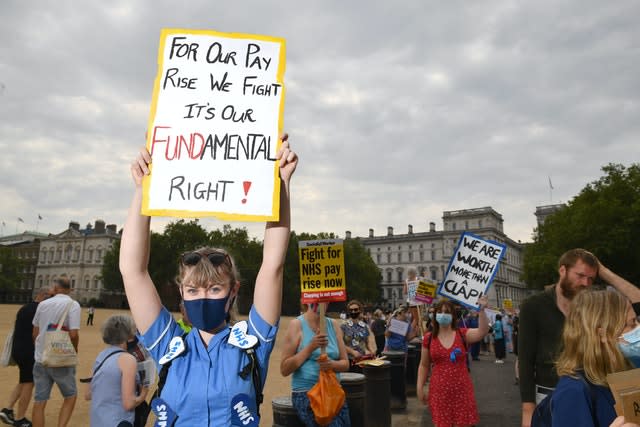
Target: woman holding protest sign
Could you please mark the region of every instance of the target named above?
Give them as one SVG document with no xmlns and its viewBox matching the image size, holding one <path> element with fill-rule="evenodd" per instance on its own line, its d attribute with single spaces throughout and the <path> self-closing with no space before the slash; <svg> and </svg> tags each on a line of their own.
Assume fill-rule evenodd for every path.
<svg viewBox="0 0 640 427">
<path fill-rule="evenodd" d="M 234 261 L 225 250 L 214 248 L 202 248 L 185 253 L 180 257 L 177 281 L 187 317 L 193 328 L 187 335 L 163 305 L 148 270 L 150 230 L 150 218 L 141 214 L 143 178 L 150 173 L 151 156 L 145 148 L 130 166 L 135 189 L 122 237 L 120 253 L 120 267 L 130 308 L 143 342 L 155 360 L 161 365 L 159 392 L 152 402 L 152 410 L 170 425 L 180 426 L 207 425 L 213 426 L 239 424 L 257 426 L 259 422 L 259 410 L 269 357 L 273 348 L 281 309 L 283 271 L 290 230 L 289 196 L 290 181 L 298 162 L 297 154 L 290 149 L 286 134 L 275 158 L 279 162 L 280 195 L 280 213 L 278 222 L 266 222 L 263 246 L 263 260 L 255 282 L 254 302 L 249 314 L 249 320 L 236 323 L 231 331 L 227 326 L 226 317 L 238 293 L 240 282 Z"/>
<path fill-rule="evenodd" d="M 313 413 L 307 393 L 318 381 L 320 370 L 332 370 L 336 372 L 349 371 L 349 362 L 341 330 L 331 318 L 325 317 L 326 327 L 326 332 L 320 331 L 320 325 L 319 304 L 315 303 L 309 305 L 303 304 L 303 314 L 292 320 L 289 325 L 282 349 L 280 371 L 283 376 L 292 375 L 292 403 L 300 419 L 309 427 L 318 426 Z M 346 402 L 336 417 L 328 425 L 332 427 L 350 426 L 349 414 Z M 321 354 L 321 347 L 326 347 L 327 360 L 318 360 Z"/>
<path fill-rule="evenodd" d="M 488 319 L 484 311 L 487 301 L 486 296 L 482 296 L 478 301 L 479 309 L 479 328 L 457 328 L 457 323 L 454 317 L 455 307 L 451 301 L 441 301 L 434 306 L 435 312 L 435 320 L 433 331 L 424 335 L 423 344 L 416 387 L 418 399 L 424 403 L 428 403 L 432 416 L 433 422 L 436 427 L 448 426 L 469 426 L 477 424 L 479 419 L 473 387 L 466 362 L 468 345 L 479 341 L 489 332 Z M 431 376 L 427 401 L 423 389 L 431 369 Z"/>
</svg>

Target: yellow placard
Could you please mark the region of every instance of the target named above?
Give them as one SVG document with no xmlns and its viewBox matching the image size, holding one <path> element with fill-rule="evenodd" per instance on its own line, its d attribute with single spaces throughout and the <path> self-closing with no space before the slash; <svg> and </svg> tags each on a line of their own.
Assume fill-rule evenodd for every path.
<svg viewBox="0 0 640 427">
<path fill-rule="evenodd" d="M 506 298 L 504 299 L 503 300 L 503 308 L 506 309 L 510 310 L 513 309 L 513 303 L 511 299 L 510 298 Z"/>
<path fill-rule="evenodd" d="M 342 239 L 328 239 L 324 240 L 299 241 L 299 254 L 301 289 L 301 301 L 305 303 L 339 301 L 346 301 L 346 285 L 344 267 L 344 249 Z"/>
<path fill-rule="evenodd" d="M 152 154 L 151 175 L 144 178 L 142 211 L 144 215 L 188 217 L 216 216 L 222 219 L 253 221 L 279 220 L 280 183 L 276 156 L 283 130 L 285 51 L 285 39 L 267 36 L 183 29 L 162 29 L 158 54 L 158 66 L 147 133 L 147 149 Z"/>
<path fill-rule="evenodd" d="M 415 296 L 415 300 L 421 303 L 431 304 L 436 296 L 437 290 L 437 284 L 429 279 L 423 279 L 419 281 Z"/>
</svg>

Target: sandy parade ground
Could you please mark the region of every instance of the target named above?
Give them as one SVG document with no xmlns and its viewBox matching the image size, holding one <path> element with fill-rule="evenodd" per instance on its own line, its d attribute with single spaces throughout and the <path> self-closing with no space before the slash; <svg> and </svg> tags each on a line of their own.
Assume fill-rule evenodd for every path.
<svg viewBox="0 0 640 427">
<path fill-rule="evenodd" d="M 112 314 L 121 313 L 130 314 L 124 310 L 96 309 L 93 326 L 85 326 L 87 317 L 86 308 L 82 308 L 79 349 L 79 362 L 76 379 L 90 376 L 92 367 L 97 355 L 105 346 L 101 339 L 100 328 L 101 324 Z M 272 415 L 271 402 L 274 397 L 285 396 L 290 393 L 290 377 L 284 378 L 279 374 L 281 337 L 286 331 L 290 317 L 282 317 L 278 337 L 270 360 L 269 371 L 264 392 L 264 402 L 261 407 L 262 420 L 259 426 L 272 426 Z M 9 396 L 18 380 L 18 366 L 0 367 L 0 383 L 4 386 L 0 387 L 0 408 L 7 406 Z M 84 389 L 87 385 L 77 382 L 79 388 L 78 399 L 69 426 L 89 426 L 90 402 L 84 400 Z M 9 330 L 14 325 L 16 313 L 21 305 L 2 304 L 0 308 L 0 339 L 3 344 Z M 59 391 L 55 385 L 46 408 L 45 418 L 48 426 L 57 426 L 57 418 L 62 399 Z M 147 426 L 152 426 L 154 417 L 150 415 Z M 31 419 L 31 404 L 26 417 Z"/>
</svg>

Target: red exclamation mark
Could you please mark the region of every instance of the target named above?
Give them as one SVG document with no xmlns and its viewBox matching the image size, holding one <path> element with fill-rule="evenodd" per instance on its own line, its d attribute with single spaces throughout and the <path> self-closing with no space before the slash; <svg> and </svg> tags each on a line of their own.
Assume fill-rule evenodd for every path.
<svg viewBox="0 0 640 427">
<path fill-rule="evenodd" d="M 242 203 L 245 204 L 247 201 L 246 197 L 250 188 L 252 183 L 249 181 L 243 181 L 243 186 L 244 190 L 245 198 L 242 199 Z"/>
</svg>

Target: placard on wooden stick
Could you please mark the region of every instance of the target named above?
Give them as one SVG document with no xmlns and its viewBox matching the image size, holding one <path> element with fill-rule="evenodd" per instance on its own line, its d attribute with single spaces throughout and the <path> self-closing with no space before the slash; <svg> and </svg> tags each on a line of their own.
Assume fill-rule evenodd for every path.
<svg viewBox="0 0 640 427">
<path fill-rule="evenodd" d="M 254 221 L 278 220 L 280 185 L 276 157 L 283 128 L 285 51 L 284 39 L 266 36 L 181 29 L 163 29 L 161 35 L 158 56 L 158 67 L 147 134 L 147 148 L 152 155 L 151 174 L 144 182 L 142 213 L 146 215 L 189 217 L 215 216 L 224 219 Z"/>
<path fill-rule="evenodd" d="M 302 303 L 341 301 L 346 301 L 346 288 L 343 239 L 325 239 L 321 240 L 299 241 L 299 254 L 301 289 L 301 299 Z"/>
</svg>

